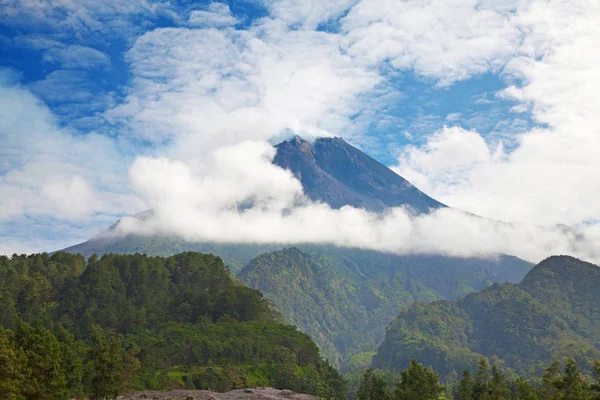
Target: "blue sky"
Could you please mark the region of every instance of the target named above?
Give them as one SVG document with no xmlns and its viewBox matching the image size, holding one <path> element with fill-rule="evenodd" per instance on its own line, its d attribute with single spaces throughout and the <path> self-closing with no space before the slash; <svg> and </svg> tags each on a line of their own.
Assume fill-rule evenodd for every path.
<svg viewBox="0 0 600 400">
<path fill-rule="evenodd" d="M 87 239 L 118 218 L 157 205 L 165 195 L 150 194 L 132 173 L 141 157 L 178 162 L 190 168 L 196 181 L 206 181 L 201 164 L 223 149 L 248 141 L 262 142 L 287 130 L 308 137 L 327 135 L 341 136 L 398 172 L 430 195 L 457 208 L 495 219 L 548 225 L 563 224 L 597 231 L 599 171 L 598 104 L 592 101 L 599 86 L 598 58 L 590 50 L 597 42 L 599 7 L 583 0 L 567 5 L 536 0 L 467 0 L 441 1 L 336 0 L 327 2 L 290 0 L 212 2 L 92 1 L 8 1 L 0 5 L 0 81 L 3 91 L 0 160 L 0 223 L 1 253 L 52 250 Z"/>
</svg>

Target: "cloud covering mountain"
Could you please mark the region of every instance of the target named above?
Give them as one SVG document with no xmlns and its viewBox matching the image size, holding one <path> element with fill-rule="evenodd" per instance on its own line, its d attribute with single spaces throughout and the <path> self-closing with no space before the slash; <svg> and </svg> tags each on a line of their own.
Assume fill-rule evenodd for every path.
<svg viewBox="0 0 600 400">
<path fill-rule="evenodd" d="M 587 259 L 595 257 L 596 241 L 580 242 L 571 231 L 535 226 L 568 224 L 591 238 L 600 236 L 599 212 L 600 166 L 599 106 L 595 99 L 600 83 L 598 48 L 600 8 L 597 2 L 582 0 L 565 3 L 551 1 L 439 0 L 390 2 L 382 0 L 315 2 L 270 0 L 260 4 L 216 3 L 194 7 L 162 2 L 31 2 L 11 0 L 0 5 L 3 71 L 1 81 L 0 220 L 1 252 L 51 250 L 90 236 L 122 215 L 153 207 L 161 208 L 162 222 L 152 229 L 175 230 L 187 237 L 223 237 L 217 222 L 239 228 L 237 239 L 263 241 L 275 238 L 292 242 L 308 239 L 405 251 L 418 250 L 490 254 L 510 247 L 529 260 L 560 251 Z M 401 209 L 390 210 L 386 219 L 357 209 L 331 209 L 304 199 L 297 179 L 270 164 L 275 152 L 265 141 L 289 131 L 306 137 L 339 136 L 382 160 L 431 197 L 447 205 L 493 219 L 524 223 L 501 229 L 450 209 L 440 209 L 429 216 L 414 216 Z M 256 206 L 241 213 L 231 208 L 250 199 Z"/>
</svg>

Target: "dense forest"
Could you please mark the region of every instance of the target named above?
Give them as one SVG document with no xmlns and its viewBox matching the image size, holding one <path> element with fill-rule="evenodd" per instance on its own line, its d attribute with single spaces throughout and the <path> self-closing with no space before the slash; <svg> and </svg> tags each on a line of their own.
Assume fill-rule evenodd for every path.
<svg viewBox="0 0 600 400">
<path fill-rule="evenodd" d="M 345 392 L 343 380 L 334 368 L 321 358 L 317 345 L 307 336 L 292 326 L 285 324 L 261 294 L 236 280 L 218 257 L 204 254 L 184 253 L 166 258 L 139 255 L 106 255 L 101 258 L 93 256 L 86 262 L 82 256 L 65 253 L 26 255 L 0 258 L 0 399 L 58 399 L 87 396 L 98 399 L 137 389 L 197 388 L 221 391 L 250 386 L 274 386 L 330 398 L 342 398 Z"/>
<path fill-rule="evenodd" d="M 529 269 L 529 265 L 518 259 L 506 257 L 503 262 L 496 263 L 486 260 L 452 258 L 437 256 L 401 256 L 365 250 L 335 248 L 317 245 L 304 247 L 306 251 L 292 248 L 261 255 L 249 262 L 237 276 L 251 287 L 260 290 L 271 301 L 286 320 L 308 334 L 318 343 L 329 360 L 346 372 L 357 369 L 368 364 L 377 346 L 384 338 L 385 328 L 403 307 L 415 301 L 428 302 L 440 299 L 453 299 L 479 289 L 497 280 L 520 281 Z"/>
<path fill-rule="evenodd" d="M 412 357 L 434 368 L 446 378 L 466 369 L 473 369 L 482 356 L 489 357 L 525 376 L 538 376 L 549 363 L 556 359 L 564 362 L 572 356 L 585 372 L 591 372 L 593 360 L 600 357 L 600 298 L 597 291 L 600 286 L 600 267 L 570 257 L 556 256 L 545 260 L 532 269 L 520 284 L 495 284 L 476 293 L 470 294 L 457 301 L 437 301 L 429 304 L 415 303 L 403 310 L 388 328 L 385 338 L 373 360 L 373 367 L 392 370 L 406 368 Z"/>
<path fill-rule="evenodd" d="M 592 375 L 583 375 L 574 358 L 567 358 L 562 369 L 560 362 L 554 361 L 544 369 L 542 375 L 529 379 L 516 375 L 509 370 L 505 370 L 501 364 L 490 364 L 488 360 L 482 357 L 474 370 L 464 370 L 461 377 L 451 384 L 441 385 L 438 373 L 414 360 L 410 361 L 407 369 L 402 371 L 397 375 L 378 370 L 368 370 L 362 374 L 354 396 L 354 400 L 524 400 L 600 400 L 600 361 L 594 361 Z"/>
</svg>

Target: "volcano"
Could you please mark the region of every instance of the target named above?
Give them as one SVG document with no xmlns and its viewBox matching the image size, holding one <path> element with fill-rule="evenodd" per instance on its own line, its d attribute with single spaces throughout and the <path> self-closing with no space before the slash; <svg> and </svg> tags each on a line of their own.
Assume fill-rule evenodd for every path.
<svg viewBox="0 0 600 400">
<path fill-rule="evenodd" d="M 366 154 L 339 138 L 319 138 L 311 142 L 296 136 L 291 140 L 282 142 L 276 146 L 277 152 L 273 162 L 274 164 L 291 171 L 302 184 L 305 194 L 313 200 L 328 203 L 333 209 L 347 205 L 380 213 L 387 208 L 405 206 L 421 214 L 445 206 L 422 192 L 408 181 Z"/>
</svg>

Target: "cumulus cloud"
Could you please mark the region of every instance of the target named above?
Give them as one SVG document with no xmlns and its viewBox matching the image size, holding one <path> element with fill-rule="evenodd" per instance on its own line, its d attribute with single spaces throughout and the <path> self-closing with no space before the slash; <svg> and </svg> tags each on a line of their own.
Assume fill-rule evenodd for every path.
<svg viewBox="0 0 600 400">
<path fill-rule="evenodd" d="M 233 16 L 229 7 L 226 3 L 210 3 L 207 10 L 193 10 L 190 14 L 188 21 L 188 25 L 194 27 L 223 27 L 235 25 L 240 21 Z"/>
<path fill-rule="evenodd" d="M 340 36 L 323 32 L 289 30 L 281 21 L 267 20 L 247 31 L 232 30 L 168 28 L 155 30 L 140 37 L 127 55 L 135 77 L 133 86 L 124 103 L 108 113 L 108 117 L 117 124 L 121 123 L 134 136 L 160 143 L 169 142 L 183 143 L 181 150 L 203 151 L 249 139 L 265 140 L 287 129 L 304 135 L 315 136 L 344 131 L 351 136 L 353 129 L 353 118 L 365 104 L 358 99 L 382 81 L 376 72 L 357 65 L 340 49 Z"/>
<path fill-rule="evenodd" d="M 530 108 L 534 119 L 544 125 L 513 136 L 514 145 L 508 151 L 493 143 L 486 143 L 484 137 L 475 132 L 467 132 L 459 128 L 438 132 L 429 138 L 427 143 L 419 147 L 410 147 L 401 153 L 396 171 L 413 180 L 430 195 L 447 204 L 482 215 L 510 221 L 526 221 L 542 224 L 567 224 L 586 229 L 596 223 L 600 210 L 600 105 L 595 99 L 600 85 L 600 56 L 590 49 L 600 46 L 600 4 L 593 2 L 573 2 L 569 3 L 532 1 L 523 3 L 513 18 L 513 23 L 525 34 L 517 55 L 508 62 L 504 70 L 505 78 L 512 83 L 498 95 L 520 102 L 517 109 Z"/>
<path fill-rule="evenodd" d="M 571 254 L 590 260 L 600 261 L 594 241 L 570 231 L 559 228 L 548 228 L 524 224 L 509 224 L 479 217 L 454 209 L 441 209 L 429 214 L 415 216 L 409 209 L 399 208 L 391 209 L 382 215 L 346 206 L 340 209 L 332 209 L 326 204 L 312 202 L 303 195 L 301 185 L 290 173 L 271 164 L 274 153 L 273 147 L 261 142 L 246 142 L 220 149 L 209 158 L 190 163 L 159 158 L 140 157 L 132 166 L 130 174 L 133 185 L 140 195 L 156 206 L 154 217 L 142 220 L 131 217 L 123 219 L 115 234 L 137 233 L 146 235 L 155 234 L 178 235 L 189 241 L 210 241 L 236 243 L 280 243 L 284 244 L 325 243 L 341 246 L 365 248 L 402 254 L 415 253 L 434 253 L 463 257 L 487 257 L 499 254 L 512 254 L 533 262 L 539 261 L 549 254 Z"/>
<path fill-rule="evenodd" d="M 190 240 L 242 241 L 294 243 L 312 241 L 398 252 L 435 252 L 464 256 L 509 253 L 534 261 L 552 253 L 568 253 L 595 260 L 593 225 L 578 226 L 597 212 L 598 205 L 588 185 L 598 180 L 595 158 L 584 156 L 588 164 L 576 160 L 579 154 L 596 154 L 593 135 L 580 136 L 593 130 L 594 104 L 576 76 L 570 82 L 582 96 L 559 96 L 565 85 L 546 85 L 550 78 L 572 68 L 567 48 L 575 37 L 555 38 L 537 15 L 551 15 L 569 31 L 574 28 L 563 21 L 573 21 L 552 8 L 558 6 L 552 3 L 455 0 L 451 3 L 435 0 L 391 3 L 385 1 L 333 2 L 329 11 L 312 4 L 287 1 L 267 3 L 274 18 L 263 19 L 247 30 L 185 29 L 158 29 L 141 36 L 127 55 L 136 79 L 126 101 L 107 115 L 134 136 L 169 145 L 164 158 L 139 158 L 131 169 L 131 180 L 139 195 L 157 207 L 157 218 L 146 222 L 143 229 L 178 234 Z M 345 138 L 360 137 L 355 116 L 374 102 L 372 93 L 385 88 L 386 78 L 382 71 L 388 68 L 412 72 L 446 86 L 477 74 L 501 71 L 511 85 L 499 95 L 532 108 L 534 118 L 550 127 L 538 128 L 511 139 L 510 146 L 488 140 L 478 133 L 454 125 L 433 133 L 423 145 L 406 147 L 401 153 L 397 171 L 435 198 L 463 210 L 493 218 L 489 220 L 456 210 L 440 210 L 428 216 L 413 216 L 404 209 L 391 210 L 385 217 L 350 208 L 333 210 L 304 198 L 299 184 L 268 163 L 269 150 L 235 144 L 249 139 L 261 142 L 285 130 L 312 136 L 344 133 Z M 562 139 L 558 118 L 580 124 L 570 135 L 586 139 L 578 147 Z M 338 33 L 311 30 L 331 17 L 343 15 Z M 580 236 L 563 228 L 533 226 L 563 223 L 576 225 L 589 236 Z M 226 163 L 215 154 L 226 152 L 231 161 L 243 156 L 243 161 Z M 580 65 L 588 71 L 598 65 L 593 58 Z M 575 114 L 567 114 L 562 107 L 573 111 L 586 98 L 588 102 Z M 495 219 L 528 222 L 533 224 L 495 223 Z M 133 219 L 123 229 L 141 229 Z M 593 40 L 584 28 L 577 31 Z M 580 189 L 573 194 L 566 186 Z M 255 160 L 246 158 L 255 151 Z M 448 121 L 457 122 L 455 114 Z"/>
<path fill-rule="evenodd" d="M 600 127 L 597 94 L 600 82 L 598 47 L 600 3 L 588 1 L 552 2 L 537 0 L 339 0 L 328 2 L 285 0 L 266 0 L 269 15 L 242 29 L 226 3 L 213 3 L 203 10 L 185 11 L 185 19 L 173 14 L 169 3 L 66 1 L 37 2 L 10 0 L 0 4 L 0 18 L 9 26 L 36 24 L 56 33 L 74 32 L 83 37 L 120 34 L 131 39 L 131 49 L 124 55 L 133 76 L 121 103 L 103 115 L 121 141 L 140 140 L 156 147 L 151 157 L 139 157 L 130 170 L 131 186 L 146 203 L 156 207 L 158 217 L 139 227 L 134 219 L 124 219 L 123 230 L 177 234 L 191 240 L 243 241 L 297 243 L 314 241 L 400 252 L 436 252 L 461 256 L 509 253 L 534 261 L 553 253 L 566 253 L 597 260 L 592 238 L 598 236 Z M 410 72 L 441 88 L 479 74 L 498 73 L 508 84 L 497 96 L 515 102 L 513 112 L 528 112 L 541 126 L 501 142 L 456 125 L 435 131 L 424 143 L 401 150 L 396 170 L 429 194 L 447 204 L 494 219 L 551 225 L 566 223 L 576 226 L 583 236 L 561 228 L 499 223 L 447 208 L 426 216 L 414 216 L 400 208 L 381 216 L 350 208 L 335 210 L 304 198 L 299 183 L 286 172 L 269 164 L 274 152 L 264 141 L 289 130 L 305 136 L 339 135 L 362 142 L 365 128 L 378 123 L 378 108 L 399 97 L 399 89 L 390 83 L 398 73 Z M 11 194 L 0 200 L 0 215 L 10 218 L 26 215 L 43 215 L 66 219 L 86 219 L 91 215 L 136 209 L 121 176 L 125 157 L 116 150 L 119 141 L 91 133 L 81 138 L 61 131 L 46 108 L 25 89 L 12 87 L 7 94 L 18 95 L 19 101 L 4 100 L 9 123 L 14 114 L 21 118 L 23 136 L 8 134 L 0 159 L 3 173 L 0 185 Z M 71 82 L 72 93 L 87 103 L 94 92 L 60 70 L 29 88 L 49 101 L 48 93 Z M 45 51 L 50 63 L 59 45 L 44 38 L 28 36 L 28 45 Z M 149 19 L 161 15 L 180 22 L 180 27 L 149 29 Z M 447 116 L 448 123 L 459 124 L 468 113 Z M 76 150 L 81 155 L 72 160 L 67 155 Z M 72 197 L 86 205 L 71 205 Z M 22 110 L 29 107 L 37 112 L 30 115 Z M 49 151 L 55 141 L 60 150 Z M 98 161 L 107 156 L 108 166 Z M 428 127 L 426 116 L 419 122 Z M 480 101 L 497 101 L 492 96 Z"/>
<path fill-rule="evenodd" d="M 116 218 L 124 212 L 133 212 L 143 205 L 127 190 L 126 159 L 111 139 L 99 134 L 75 135 L 65 129 L 61 129 L 55 116 L 40 99 L 25 88 L 16 83 L 4 69 L 0 74 L 0 136 L 2 140 L 0 155 L 0 234 L 4 241 L 6 234 L 4 227 L 17 225 L 28 226 L 32 219 L 41 224 L 39 232 L 29 232 L 32 241 L 40 240 L 45 234 L 42 221 L 59 227 L 66 221 L 80 225 L 96 220 L 100 222 Z M 13 230 L 13 237 L 19 235 Z"/>
<path fill-rule="evenodd" d="M 454 0 L 412 0 L 391 2 L 386 0 L 361 0 L 341 21 L 343 31 L 349 42 L 348 53 L 363 62 L 376 65 L 387 61 L 394 68 L 402 70 L 412 70 L 418 75 L 436 80 L 438 85 L 445 86 L 459 80 L 463 80 L 476 74 L 500 70 L 515 52 L 520 43 L 520 32 L 510 19 L 520 1 L 494 1 Z"/>
</svg>

